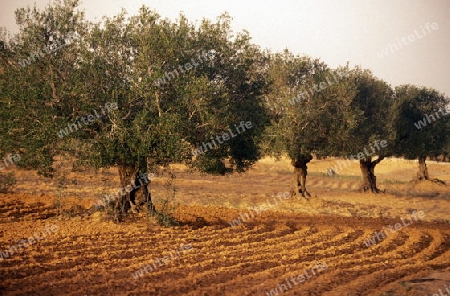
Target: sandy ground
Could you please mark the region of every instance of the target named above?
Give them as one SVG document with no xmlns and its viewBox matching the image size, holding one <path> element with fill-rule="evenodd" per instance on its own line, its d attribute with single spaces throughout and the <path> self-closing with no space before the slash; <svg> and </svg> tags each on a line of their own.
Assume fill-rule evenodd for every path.
<svg viewBox="0 0 450 296">
<path fill-rule="evenodd" d="M 0 260 L 0 295 L 313 295 L 431 295 L 450 290 L 450 186 L 429 182 L 408 182 L 415 176 L 417 162 L 394 159 L 383 160 L 376 169 L 380 188 L 387 191 L 383 194 L 359 194 L 359 167 L 354 163 L 332 178 L 324 174 L 337 160 L 313 161 L 309 166 L 308 188 L 313 196 L 310 200 L 296 199 L 283 193 L 288 192 L 292 171 L 287 160 L 263 159 L 248 173 L 228 176 L 209 176 L 190 172 L 181 165 L 173 165 L 170 169 L 177 177 L 174 182 L 176 189 L 175 216 L 181 225 L 169 228 L 157 226 L 154 221 L 140 214 L 129 217 L 125 223 L 116 224 L 106 220 L 103 213 L 91 211 L 95 199 L 118 190 L 118 173 L 113 169 L 97 173 L 90 171 L 69 173 L 71 166 L 67 164 L 67 189 L 57 188 L 57 181 L 38 177 L 35 172 L 16 170 L 18 185 L 14 193 L 0 195 L 0 251 L 10 256 Z M 153 198 L 159 208 L 168 191 L 165 185 L 168 174 L 161 171 L 152 185 Z M 450 164 L 429 162 L 431 177 L 450 182 Z M 20 240 L 40 237 L 25 247 Z M 372 236 L 372 244 L 367 241 Z"/>
</svg>

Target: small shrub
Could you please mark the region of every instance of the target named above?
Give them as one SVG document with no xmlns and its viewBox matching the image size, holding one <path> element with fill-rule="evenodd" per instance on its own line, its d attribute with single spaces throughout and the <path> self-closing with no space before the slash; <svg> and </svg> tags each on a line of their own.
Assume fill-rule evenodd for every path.
<svg viewBox="0 0 450 296">
<path fill-rule="evenodd" d="M 65 191 L 67 188 L 67 183 L 68 181 L 65 174 L 62 174 L 57 177 L 56 181 L 56 185 L 58 193 L 58 194 L 54 201 L 54 205 L 57 209 L 58 213 L 61 217 L 62 211 L 64 207 L 65 203 L 64 197 L 66 196 Z"/>
<path fill-rule="evenodd" d="M 5 193 L 12 192 L 15 187 L 16 183 L 16 180 L 14 172 L 10 172 L 8 173 L 0 173 L 0 193 Z"/>
<path fill-rule="evenodd" d="M 176 197 L 176 189 L 173 183 L 175 176 L 173 173 L 169 173 L 170 175 L 165 185 L 166 189 L 166 193 L 165 197 L 158 202 L 160 206 L 159 205 L 160 210 L 155 212 L 155 218 L 159 225 L 166 227 L 177 226 L 179 225 L 179 222 L 174 218 L 174 214 L 178 204 L 175 203 Z"/>
</svg>

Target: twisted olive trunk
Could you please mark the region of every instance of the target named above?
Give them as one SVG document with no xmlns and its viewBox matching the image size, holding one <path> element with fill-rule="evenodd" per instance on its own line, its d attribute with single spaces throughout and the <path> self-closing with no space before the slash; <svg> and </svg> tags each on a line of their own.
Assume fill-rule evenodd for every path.
<svg viewBox="0 0 450 296">
<path fill-rule="evenodd" d="M 420 180 L 430 180 L 428 171 L 426 163 L 426 156 L 419 156 L 419 171 L 417 174 L 417 179 Z"/>
<path fill-rule="evenodd" d="M 138 207 L 144 204 L 148 204 L 148 210 L 151 215 L 155 213 L 155 208 L 152 202 L 151 195 L 149 188 L 151 181 L 146 173 L 142 175 L 139 175 L 140 169 L 126 166 L 120 166 L 118 167 L 121 188 L 119 192 L 119 199 L 114 203 L 115 220 L 122 221 L 124 217 L 130 210 L 134 212 L 137 211 Z M 139 199 L 138 192 L 142 192 Z"/>
<path fill-rule="evenodd" d="M 115 220 L 118 222 L 122 221 L 125 216 L 131 208 L 131 195 L 133 198 L 135 193 L 132 194 L 133 190 L 131 191 L 126 190 L 127 186 L 131 185 L 131 181 L 136 175 L 138 171 L 134 168 L 126 166 L 119 166 L 118 169 L 120 183 L 119 198 L 115 201 L 114 206 L 114 210 Z"/>
<path fill-rule="evenodd" d="M 374 172 L 376 165 L 384 159 L 384 156 L 379 156 L 377 160 L 373 161 L 371 157 L 368 157 L 364 159 L 360 160 L 360 167 L 362 174 L 362 180 L 361 191 L 364 192 L 369 191 L 369 190 L 374 193 L 378 193 L 382 191 L 381 190 L 377 188 L 377 182 L 376 177 Z"/>
<path fill-rule="evenodd" d="M 309 192 L 307 191 L 306 186 L 307 167 L 307 163 L 311 162 L 312 156 L 310 155 L 306 155 L 308 156 L 299 157 L 296 159 L 292 160 L 291 164 L 294 166 L 294 175 L 291 193 L 296 197 L 300 194 L 304 197 L 309 197 L 311 196 Z"/>
</svg>

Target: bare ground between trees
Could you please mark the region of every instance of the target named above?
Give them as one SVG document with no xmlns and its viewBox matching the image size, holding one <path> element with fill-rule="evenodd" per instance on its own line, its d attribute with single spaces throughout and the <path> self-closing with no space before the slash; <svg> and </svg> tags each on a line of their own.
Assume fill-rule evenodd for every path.
<svg viewBox="0 0 450 296">
<path fill-rule="evenodd" d="M 76 214 L 93 205 L 93 196 L 103 191 L 118 189 L 118 173 L 112 170 L 103 174 L 110 181 L 102 181 L 102 177 L 83 173 L 69 174 L 64 207 L 73 212 L 58 220 L 54 199 L 58 193 L 55 186 L 29 172 L 19 171 L 17 194 L 0 195 L 0 251 L 48 223 L 56 223 L 59 229 L 57 233 L 0 263 L 0 294 L 11 295 L 161 295 L 264 295 L 291 276 L 297 275 L 319 262 L 326 262 L 330 269 L 287 291 L 282 295 L 431 295 L 450 282 L 450 187 L 429 182 L 409 183 L 417 170 L 417 163 L 394 160 L 383 160 L 376 168 L 380 188 L 388 190 L 386 194 L 360 194 L 359 165 L 351 166 L 338 177 L 332 178 L 322 176 L 333 161 L 312 161 L 308 166 L 307 188 L 313 197 L 308 201 L 291 198 L 282 201 L 269 211 L 265 211 L 237 227 L 231 227 L 228 223 L 252 207 L 260 205 L 275 197 L 278 192 L 287 192 L 292 178 L 292 167 L 288 161 L 275 162 L 265 158 L 246 174 L 225 177 L 190 174 L 181 166 L 174 165 L 171 170 L 176 173 L 177 199 L 180 204 L 175 214 L 182 225 L 172 228 L 162 228 L 137 217 L 120 224 L 102 221 L 98 213 L 91 215 Z M 424 221 L 405 227 L 374 246 L 368 247 L 362 242 L 373 233 L 396 223 L 419 209 L 425 213 Z M 191 243 L 194 250 L 136 280 L 130 274 L 155 258 L 162 257 L 181 243 Z M 450 165 L 429 163 L 430 176 L 449 181 Z M 158 207 L 158 198 L 165 193 L 164 178 L 157 178 L 150 189 Z"/>
</svg>

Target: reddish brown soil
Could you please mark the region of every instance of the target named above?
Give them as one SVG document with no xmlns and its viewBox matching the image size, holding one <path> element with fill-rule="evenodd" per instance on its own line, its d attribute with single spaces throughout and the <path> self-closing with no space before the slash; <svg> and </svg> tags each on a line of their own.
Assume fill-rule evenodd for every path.
<svg viewBox="0 0 450 296">
<path fill-rule="evenodd" d="M 367 195 L 356 192 L 357 180 L 333 179 L 316 175 L 309 178 L 313 198 L 309 201 L 290 198 L 234 227 L 228 223 L 242 214 L 250 213 L 249 208 L 263 204 L 279 191 L 286 191 L 290 176 L 287 164 L 261 161 L 250 173 L 228 177 L 208 177 L 197 174 L 189 174 L 183 168 L 175 166 L 178 205 L 175 216 L 182 225 L 169 228 L 156 226 L 154 221 L 139 215 L 131 216 L 125 223 L 115 224 L 105 220 L 101 212 L 90 213 L 87 209 L 93 204 L 94 190 L 89 188 L 102 185 L 100 177 L 86 173 L 76 174 L 80 197 L 64 197 L 63 211 L 59 212 L 55 198 L 59 194 L 52 185 L 29 172 L 17 172 L 20 185 L 15 194 L 0 195 L 0 253 L 48 225 L 55 224 L 58 230 L 40 241 L 0 262 L 0 295 L 266 295 L 293 276 L 299 276 L 320 262 L 326 263 L 327 269 L 296 285 L 291 281 L 291 287 L 278 295 L 431 295 L 441 289 L 445 294 L 445 285 L 450 286 L 450 203 L 447 197 L 449 186 L 389 182 L 396 172 L 389 176 L 388 169 L 380 170 L 388 176 L 380 184 L 393 190 L 395 194 Z M 400 217 L 407 217 L 414 211 L 423 211 L 426 215 L 423 219 L 392 233 L 380 242 L 368 248 L 363 241 L 375 232 L 400 222 Z M 144 266 L 180 249 L 180 244 L 192 245 L 192 250 L 179 252 L 178 256 L 135 279 L 132 274 Z M 156 203 L 165 191 L 163 178 L 155 180 L 153 189 Z M 434 168 L 444 176 L 448 166 Z M 115 181 L 117 176 L 112 170 L 109 177 Z M 77 192 L 75 185 L 65 191 Z"/>
</svg>

